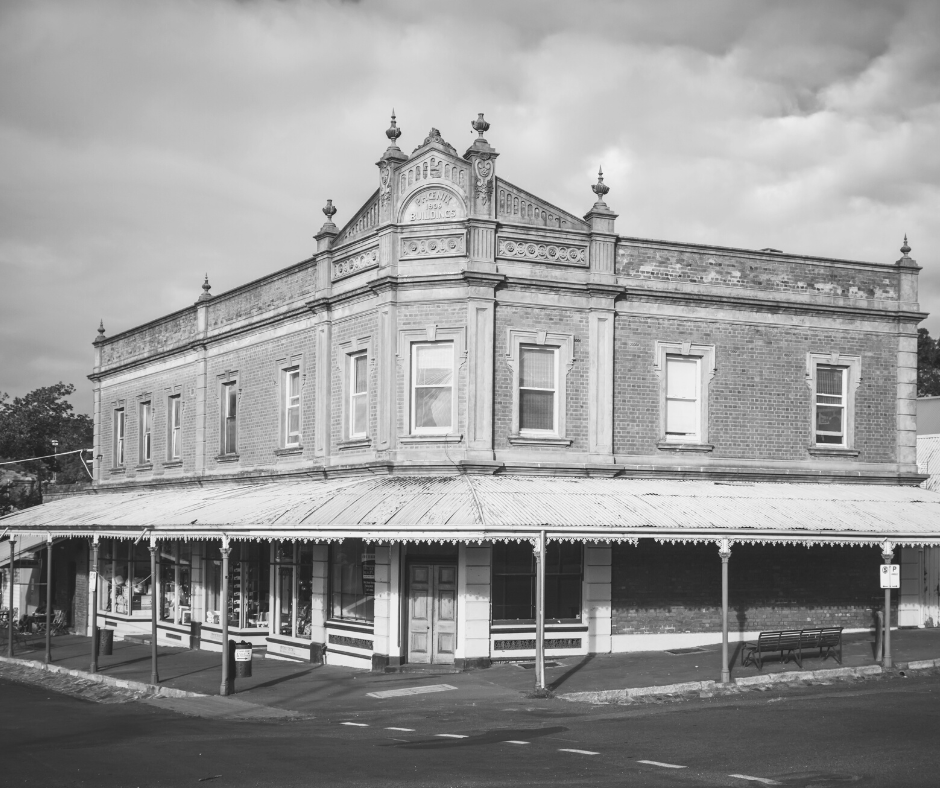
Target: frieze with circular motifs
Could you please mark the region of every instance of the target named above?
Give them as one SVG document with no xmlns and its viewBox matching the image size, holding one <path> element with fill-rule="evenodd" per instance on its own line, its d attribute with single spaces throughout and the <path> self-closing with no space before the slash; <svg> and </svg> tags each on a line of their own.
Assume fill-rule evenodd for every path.
<svg viewBox="0 0 940 788">
<path fill-rule="evenodd" d="M 378 265 L 378 248 L 373 248 L 358 254 L 333 263 L 333 280 L 351 275 L 368 268 L 374 267 Z"/>
<path fill-rule="evenodd" d="M 429 257 L 436 257 L 456 255 L 461 255 L 465 253 L 465 239 L 463 235 L 450 235 L 444 236 L 402 238 L 400 258 Z"/>
<path fill-rule="evenodd" d="M 515 258 L 578 265 L 586 265 L 587 248 L 556 244 L 548 244 L 517 240 L 500 239 L 498 256 L 506 258 Z"/>
</svg>

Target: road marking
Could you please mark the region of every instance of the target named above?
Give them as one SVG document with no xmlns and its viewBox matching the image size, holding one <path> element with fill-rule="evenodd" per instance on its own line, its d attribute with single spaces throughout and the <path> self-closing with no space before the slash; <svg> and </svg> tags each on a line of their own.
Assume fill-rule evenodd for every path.
<svg viewBox="0 0 940 788">
<path fill-rule="evenodd" d="M 368 724 L 352 722 L 342 722 L 341 725 L 351 726 L 362 727 L 368 727 Z"/>
<path fill-rule="evenodd" d="M 745 775 L 741 774 L 731 774 L 728 776 L 735 778 L 758 782 L 769 785 L 783 785 L 779 782 L 771 779 Z"/>
<path fill-rule="evenodd" d="M 469 737 L 465 735 L 453 734 L 436 734 L 437 737 L 453 738 L 458 739 L 467 738 Z"/>
<path fill-rule="evenodd" d="M 454 686 L 445 684 L 428 685 L 406 688 L 374 692 L 366 693 L 368 697 L 379 698 L 385 698 L 406 696 L 420 694 L 448 691 L 458 689 Z"/>
<path fill-rule="evenodd" d="M 598 755 L 601 753 L 589 751 L 577 749 L 572 749 L 560 748 L 559 751 L 563 752 L 567 752 L 571 753 L 589 755 Z"/>
<path fill-rule="evenodd" d="M 504 743 L 520 745 L 525 745 L 530 743 L 526 741 L 512 740 L 504 740 L 503 744 Z"/>
<path fill-rule="evenodd" d="M 398 731 L 403 732 L 414 732 L 415 729 L 406 728 L 400 727 L 387 727 L 386 730 Z"/>
<path fill-rule="evenodd" d="M 682 765 L 678 765 L 661 762 L 654 761 L 650 760 L 639 760 L 636 762 L 650 765 L 659 766 L 659 767 L 676 769 L 689 768 Z"/>
</svg>

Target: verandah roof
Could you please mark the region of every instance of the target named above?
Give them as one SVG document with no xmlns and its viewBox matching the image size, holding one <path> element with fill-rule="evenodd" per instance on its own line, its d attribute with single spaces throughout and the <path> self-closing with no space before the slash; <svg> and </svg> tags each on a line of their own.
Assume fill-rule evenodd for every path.
<svg viewBox="0 0 940 788">
<path fill-rule="evenodd" d="M 393 541 L 422 539 L 471 541 L 506 538 L 546 530 L 551 537 L 604 540 L 649 537 L 664 539 L 865 543 L 885 540 L 910 544 L 940 544 L 940 494 L 922 488 L 855 484 L 794 484 L 499 475 L 417 476 L 397 475 L 324 480 L 304 479 L 201 483 L 111 491 L 103 490 L 53 501 L 0 519 L 0 528 L 14 533 L 66 535 L 127 535 L 149 530 L 159 537 L 219 538 L 223 532 L 233 538 L 284 538 L 327 539 L 354 536 Z"/>
</svg>

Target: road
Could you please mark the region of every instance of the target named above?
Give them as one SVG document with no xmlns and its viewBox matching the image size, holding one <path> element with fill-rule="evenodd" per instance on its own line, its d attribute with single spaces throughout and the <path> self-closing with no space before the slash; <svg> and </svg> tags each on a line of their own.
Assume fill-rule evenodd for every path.
<svg viewBox="0 0 940 788">
<path fill-rule="evenodd" d="M 758 692 L 653 705 L 590 706 L 555 700 L 448 702 L 445 693 L 363 703 L 359 708 L 291 722 L 220 721 L 184 716 L 138 702 L 100 704 L 0 678 L 0 748 L 4 754 L 0 784 L 7 786 L 130 786 L 371 786 L 762 786 L 935 786 L 940 784 L 940 675 Z"/>
</svg>

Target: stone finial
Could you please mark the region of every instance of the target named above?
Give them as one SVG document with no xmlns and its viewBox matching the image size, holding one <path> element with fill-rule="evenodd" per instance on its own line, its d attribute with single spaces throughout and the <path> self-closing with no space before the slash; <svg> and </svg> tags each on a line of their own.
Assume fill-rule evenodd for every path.
<svg viewBox="0 0 940 788">
<path fill-rule="evenodd" d="M 393 147 L 397 147 L 397 139 L 402 135 L 402 130 L 397 127 L 395 111 L 393 107 L 391 117 L 391 124 L 385 133 Z"/>
<path fill-rule="evenodd" d="M 610 191 L 610 187 L 604 183 L 602 168 L 599 168 L 597 183 L 592 186 L 592 190 L 597 196 L 597 201 L 603 204 L 605 195 Z"/>
<path fill-rule="evenodd" d="M 101 319 L 97 330 L 98 336 L 94 339 L 94 344 L 98 344 L 106 340 L 105 329 L 103 325 L 103 319 Z"/>
<path fill-rule="evenodd" d="M 327 218 L 327 222 L 331 224 L 333 223 L 333 216 L 337 213 L 337 209 L 332 205 L 332 199 L 328 199 L 326 205 L 322 210 Z"/>
<path fill-rule="evenodd" d="M 903 244 L 900 250 L 905 258 L 908 258 L 911 250 L 908 243 L 908 238 L 905 232 Z"/>
<path fill-rule="evenodd" d="M 205 301 L 213 298 L 210 292 L 211 286 L 209 282 L 207 272 L 205 275 L 204 281 L 201 287 L 203 292 L 200 295 L 198 301 Z"/>
<path fill-rule="evenodd" d="M 470 123 L 472 127 L 478 134 L 480 139 L 483 139 L 483 135 L 490 128 L 490 124 L 484 119 L 484 113 L 478 113 L 478 118 Z"/>
</svg>

